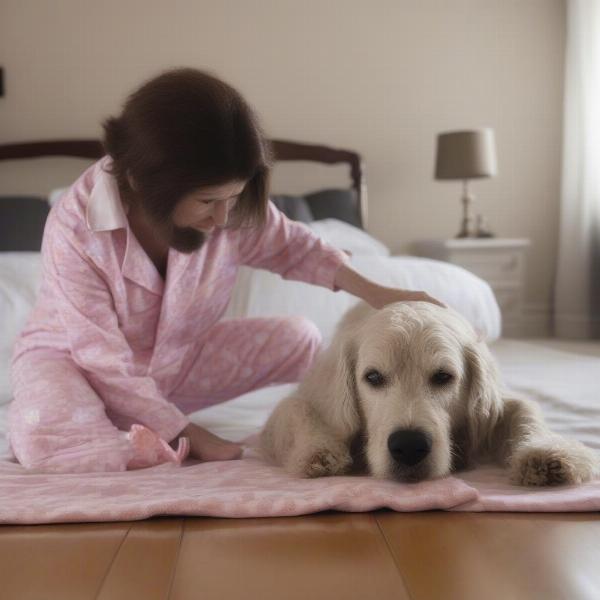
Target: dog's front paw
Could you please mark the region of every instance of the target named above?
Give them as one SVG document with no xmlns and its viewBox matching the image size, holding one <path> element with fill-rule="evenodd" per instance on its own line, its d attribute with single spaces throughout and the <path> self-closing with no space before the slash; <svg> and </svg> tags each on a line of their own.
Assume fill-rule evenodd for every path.
<svg viewBox="0 0 600 600">
<path fill-rule="evenodd" d="M 594 452 L 578 442 L 560 438 L 552 440 L 525 445 L 516 450 L 510 460 L 511 481 L 516 484 L 530 486 L 545 486 L 569 484 L 578 484 L 588 481 L 596 474 L 598 466 L 597 458 Z"/>
<path fill-rule="evenodd" d="M 313 478 L 336 475 L 341 475 L 347 473 L 350 469 L 353 462 L 349 451 L 346 446 L 340 445 L 339 447 L 333 448 L 328 447 L 318 448 L 314 448 L 304 452 L 295 458 L 294 463 L 291 470 L 298 476 L 306 478 Z"/>
</svg>

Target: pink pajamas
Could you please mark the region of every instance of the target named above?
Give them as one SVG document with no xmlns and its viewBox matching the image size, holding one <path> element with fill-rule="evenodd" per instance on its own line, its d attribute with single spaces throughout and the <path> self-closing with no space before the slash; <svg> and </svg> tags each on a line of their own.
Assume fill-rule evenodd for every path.
<svg viewBox="0 0 600 600">
<path fill-rule="evenodd" d="M 335 272 L 348 258 L 345 253 L 326 244 L 305 226 L 288 220 L 269 202 L 267 223 L 263 228 L 216 229 L 200 250 L 190 254 L 169 250 L 166 280 L 163 280 L 129 228 L 114 178 L 104 170 L 110 159 L 106 157 L 88 169 L 52 209 L 46 225 L 42 249 L 43 279 L 35 308 L 15 347 L 12 370 L 14 399 L 9 409 L 9 438 L 16 457 L 25 467 L 61 472 L 123 470 L 142 463 L 127 431 L 135 423 L 154 431 L 168 443 L 189 423 L 186 414 L 268 384 L 297 381 L 312 361 L 321 341 L 315 325 L 301 317 L 285 318 L 219 320 L 227 306 L 240 264 L 278 272 L 281 276 L 334 289 Z"/>
</svg>

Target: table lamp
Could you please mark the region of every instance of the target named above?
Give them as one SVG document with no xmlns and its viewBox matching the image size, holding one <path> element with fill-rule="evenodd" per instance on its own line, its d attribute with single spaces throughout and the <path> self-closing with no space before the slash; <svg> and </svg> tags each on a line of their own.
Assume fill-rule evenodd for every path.
<svg viewBox="0 0 600 600">
<path fill-rule="evenodd" d="M 435 180 L 463 179 L 463 218 L 460 232 L 456 236 L 457 238 L 474 237 L 476 236 L 472 211 L 472 205 L 474 198 L 469 189 L 469 180 L 476 178 L 485 178 L 494 176 L 497 172 L 497 164 L 494 133 L 492 129 L 487 128 L 479 130 L 445 132 L 437 136 L 437 146 L 435 172 Z"/>
</svg>

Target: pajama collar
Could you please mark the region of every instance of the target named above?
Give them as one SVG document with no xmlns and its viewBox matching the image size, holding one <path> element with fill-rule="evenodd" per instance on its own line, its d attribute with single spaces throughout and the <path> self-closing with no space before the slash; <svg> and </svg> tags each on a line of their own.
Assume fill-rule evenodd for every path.
<svg viewBox="0 0 600 600">
<path fill-rule="evenodd" d="M 106 168 L 110 167 L 111 161 L 109 157 L 100 161 L 98 170 L 95 177 L 95 182 L 91 192 L 86 211 L 86 224 L 91 231 L 108 231 L 121 228 L 126 228 L 128 223 L 126 216 L 127 210 L 123 207 L 115 177 L 108 172 Z"/>
<path fill-rule="evenodd" d="M 126 241 L 125 252 L 121 265 L 121 274 L 126 278 L 138 284 L 157 295 L 163 295 L 165 283 L 152 261 L 145 252 L 131 230 L 126 216 L 127 212 L 122 204 L 115 177 L 108 172 L 111 164 L 110 156 L 100 160 L 93 172 L 93 182 L 86 209 L 86 222 L 88 229 L 94 232 L 104 232 L 124 228 L 126 232 Z M 169 249 L 169 270 L 177 271 L 176 257 L 171 258 L 171 254 L 176 254 L 175 250 Z M 182 258 L 183 265 L 188 256 Z"/>
</svg>

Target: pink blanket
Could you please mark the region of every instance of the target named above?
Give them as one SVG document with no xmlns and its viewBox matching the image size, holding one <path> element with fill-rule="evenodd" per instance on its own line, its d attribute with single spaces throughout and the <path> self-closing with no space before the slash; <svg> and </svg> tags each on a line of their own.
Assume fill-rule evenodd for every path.
<svg viewBox="0 0 600 600">
<path fill-rule="evenodd" d="M 482 468 L 453 477 L 413 484 L 405 484 L 366 477 L 350 476 L 315 479 L 296 479 L 261 461 L 252 448 L 247 448 L 242 460 L 206 463 L 188 461 L 181 467 L 170 464 L 127 472 L 55 475 L 26 473 L 19 464 L 0 460 L 0 524 L 36 524 L 45 523 L 137 520 L 159 515 L 204 516 L 239 518 L 301 515 L 331 509 L 352 512 L 362 512 L 386 507 L 400 512 L 436 509 L 460 511 L 600 511 L 600 480 L 580 486 L 534 489 L 509 485 L 505 472 L 498 468 Z"/>
</svg>

